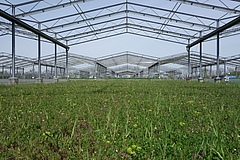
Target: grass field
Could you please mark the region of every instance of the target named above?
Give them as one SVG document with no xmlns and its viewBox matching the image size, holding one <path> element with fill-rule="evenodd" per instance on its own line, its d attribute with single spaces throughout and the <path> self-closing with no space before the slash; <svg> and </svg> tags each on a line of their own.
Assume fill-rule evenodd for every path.
<svg viewBox="0 0 240 160">
<path fill-rule="evenodd" d="M 189 81 L 135 80 L 81 80 L 62 83 L 46 84 L 36 84 L 9 86 L 5 85 L 0 85 L 0 158 L 5 159 L 92 159 L 96 160 L 101 159 L 178 159 L 225 159 L 240 160 L 240 85 L 232 84 L 201 83 Z"/>
</svg>

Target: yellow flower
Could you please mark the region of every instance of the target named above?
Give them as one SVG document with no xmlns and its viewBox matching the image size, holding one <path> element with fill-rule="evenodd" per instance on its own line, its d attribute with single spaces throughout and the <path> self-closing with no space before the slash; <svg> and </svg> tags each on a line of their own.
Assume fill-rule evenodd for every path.
<svg viewBox="0 0 240 160">
<path fill-rule="evenodd" d="M 136 128 L 138 125 L 136 124 L 132 125 Z"/>
<path fill-rule="evenodd" d="M 137 151 L 140 151 L 142 149 L 139 145 L 137 148 Z"/>
<path fill-rule="evenodd" d="M 180 127 L 181 126 L 184 126 L 186 124 L 183 122 L 179 122 Z"/>
<path fill-rule="evenodd" d="M 133 150 L 134 149 L 138 147 L 136 145 L 132 145 Z"/>
<path fill-rule="evenodd" d="M 50 136 L 51 133 L 47 131 L 41 135 L 45 136 Z"/>
<path fill-rule="evenodd" d="M 131 154 L 132 152 L 132 148 L 130 146 L 127 150 L 127 152 Z"/>
<path fill-rule="evenodd" d="M 202 112 L 195 111 L 194 110 L 194 114 L 198 115 Z"/>
<path fill-rule="evenodd" d="M 110 141 L 106 141 L 107 144 L 110 144 Z"/>
</svg>

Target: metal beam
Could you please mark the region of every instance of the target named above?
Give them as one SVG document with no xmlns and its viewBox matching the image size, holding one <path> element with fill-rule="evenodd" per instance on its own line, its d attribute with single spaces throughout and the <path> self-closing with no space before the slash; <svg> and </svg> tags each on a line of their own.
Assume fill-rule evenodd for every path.
<svg viewBox="0 0 240 160">
<path fill-rule="evenodd" d="M 88 31 L 90 32 L 85 32 L 77 34 L 71 35 L 67 37 L 63 37 L 65 38 L 69 41 L 76 40 L 74 39 L 79 39 L 88 37 L 93 36 L 96 34 L 94 31 Z M 96 31 L 98 35 L 105 33 L 106 33 L 118 30 L 125 29 L 125 24 L 121 24 L 119 25 L 106 27 L 101 29 L 97 30 Z"/>
<path fill-rule="evenodd" d="M 160 38 L 150 36 L 137 33 L 134 33 L 128 32 L 128 34 L 131 34 L 140 36 L 154 39 L 165 41 L 179 44 L 186 45 L 188 45 L 186 43 L 174 41 L 172 40 Z"/>
<path fill-rule="evenodd" d="M 80 23 L 85 23 L 86 21 L 90 21 L 95 20 L 101 18 L 109 17 L 115 15 L 125 13 L 125 11 L 117 11 L 119 12 L 110 13 L 95 17 L 90 18 L 83 20 L 81 20 L 73 22 L 63 24 L 54 26 L 40 30 L 43 31 L 49 31 L 47 30 L 62 28 L 68 26 L 74 25 L 78 25 Z"/>
<path fill-rule="evenodd" d="M 81 14 L 85 14 L 98 11 L 108 8 L 108 9 L 114 7 L 120 6 L 126 4 L 124 3 L 120 3 L 116 4 L 107 6 L 94 9 L 85 11 L 80 13 Z M 79 13 L 75 13 L 75 14 L 66 15 L 59 17 L 45 20 L 40 22 L 41 23 L 45 23 L 57 20 L 71 17 L 75 16 L 79 16 Z"/>
<path fill-rule="evenodd" d="M 8 4 L 0 2 L 0 5 L 11 7 L 13 5 L 9 4 Z"/>
<path fill-rule="evenodd" d="M 120 33 L 118 33 L 116 34 L 103 37 L 100 38 L 87 40 L 75 43 L 70 44 L 67 46 L 72 46 L 85 43 L 98 40 L 108 38 L 115 36 L 121 35 L 126 33 L 124 32 Z"/>
<path fill-rule="evenodd" d="M 188 39 L 183 37 L 185 36 L 188 36 L 188 38 L 193 38 L 192 36 L 184 35 L 180 33 L 177 33 L 169 31 L 162 30 L 148 27 L 140 25 L 130 24 L 128 24 L 128 27 L 134 29 L 141 31 L 144 31 L 152 33 L 159 34 L 160 31 L 162 35 L 169 36 L 177 38 Z M 95 33 L 100 34 L 113 31 L 116 29 L 116 30 L 123 29 L 125 28 L 126 24 L 118 24 L 120 25 L 110 26 L 96 30 L 95 32 L 93 31 L 86 32 L 72 35 L 63 38 L 65 38 L 71 40 L 76 39 L 83 38 L 91 36 L 93 36 Z M 120 27 L 122 28 L 116 28 L 119 27 Z M 120 26 L 125 26 L 123 27 Z M 111 29 L 113 30 L 108 30 Z M 172 35 L 169 35 L 170 34 Z M 84 36 L 85 35 L 87 36 Z M 82 37 L 79 37 L 80 36 Z M 72 39 L 69 39 L 70 38 Z"/>
<path fill-rule="evenodd" d="M 185 24 L 185 25 L 196 26 L 205 28 L 210 29 L 216 29 L 216 27 L 206 25 L 198 23 L 191 22 L 178 19 L 163 17 L 165 16 L 160 16 L 147 13 L 140 12 L 131 10 L 127 11 L 130 13 L 137 14 L 139 14 L 143 16 L 149 16 L 147 17 L 157 18 L 159 21 L 159 19 L 166 20 L 173 22 Z"/>
<path fill-rule="evenodd" d="M 191 38 L 198 38 L 194 36 L 193 36 L 180 33 L 169 31 L 155 28 L 143 26 L 144 25 L 130 24 L 129 22 L 128 26 L 132 26 L 142 28 L 144 28 L 148 30 L 152 30 L 152 31 L 157 33 L 159 34 L 163 33 L 170 34 L 169 36 L 174 36 L 172 35 L 179 36 L 178 38 L 182 38 L 186 39 Z"/>
<path fill-rule="evenodd" d="M 238 17 L 233 20 L 222 26 L 210 33 L 206 35 L 201 38 L 200 38 L 194 42 L 186 46 L 190 48 L 196 45 L 201 42 L 203 42 L 203 41 L 216 35 L 221 32 L 222 32 L 227 29 L 239 23 L 240 23 L 240 16 Z"/>
<path fill-rule="evenodd" d="M 157 21 L 152 21 L 145 19 L 138 18 L 134 17 L 129 17 L 131 16 L 127 17 L 131 20 L 138 20 L 139 21 L 151 23 L 159 25 L 164 25 L 164 23 L 161 23 Z M 168 27 L 171 27 L 180 29 L 187 30 L 195 32 L 199 32 L 200 31 L 192 28 L 188 28 L 175 25 L 168 24 Z"/>
<path fill-rule="evenodd" d="M 17 24 L 22 27 L 38 35 L 39 35 L 44 38 L 56 44 L 58 44 L 58 45 L 63 47 L 64 48 L 69 49 L 69 47 L 53 38 L 40 31 L 36 29 L 24 22 L 14 17 L 0 9 L 0 16 L 1 16 L 6 19 L 12 22 Z"/>
<path fill-rule="evenodd" d="M 237 14 L 240 14 L 240 10 L 232 9 L 224 7 L 214 5 L 203 3 L 198 2 L 194 1 L 184 0 L 168 0 L 170 1 L 174 1 L 189 5 L 196 6 L 209 9 L 212 9 L 224 12 L 225 14 L 225 12 Z"/>
<path fill-rule="evenodd" d="M 205 19 L 213 21 L 216 21 L 216 19 L 207 17 L 206 16 L 202 16 L 194 14 L 187 13 L 176 11 L 173 12 L 176 14 L 180 14 L 186 16 L 196 17 L 198 18 Z M 144 7 L 152 9 L 157 10 L 168 12 L 172 12 L 172 10 L 165 9 L 151 6 L 144 5 L 135 3 L 129 2 L 130 5 L 141 6 L 139 7 Z"/>
<path fill-rule="evenodd" d="M 34 1 L 30 1 L 17 4 L 13 5 L 16 7 L 22 6 L 34 3 L 36 3 L 44 0 L 32 0 Z"/>
<path fill-rule="evenodd" d="M 36 14 L 45 12 L 50 11 L 56 9 L 67 7 L 81 2 L 89 1 L 91 0 L 74 0 L 76 1 L 71 1 L 66 3 L 60 4 L 53 6 L 43 8 L 27 12 L 28 13 L 17 14 L 16 17 L 21 17 L 28 16 Z"/>
<path fill-rule="evenodd" d="M 116 21 L 121 20 L 122 20 L 126 17 L 122 17 L 118 18 L 105 21 L 103 21 L 96 23 L 91 24 L 91 26 L 96 26 L 101 24 L 105 24 Z M 80 26 L 73 28 L 72 28 L 65 30 L 57 32 L 57 34 L 58 34 L 71 31 L 81 29 L 87 28 L 89 26 L 86 25 L 84 26 Z"/>
</svg>

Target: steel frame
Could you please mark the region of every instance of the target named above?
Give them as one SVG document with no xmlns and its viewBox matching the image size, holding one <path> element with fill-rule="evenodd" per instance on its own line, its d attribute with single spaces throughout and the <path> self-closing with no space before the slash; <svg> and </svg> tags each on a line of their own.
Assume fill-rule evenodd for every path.
<svg viewBox="0 0 240 160">
<path fill-rule="evenodd" d="M 183 64 L 187 61 L 188 65 L 188 76 L 191 76 L 190 69 L 191 66 L 200 67 L 200 73 L 203 66 L 217 64 L 217 70 L 219 70 L 219 65 L 226 61 L 231 64 L 238 65 L 238 57 L 227 58 L 223 61 L 220 57 L 219 48 L 219 41 L 221 37 L 226 37 L 240 34 L 239 28 L 233 27 L 240 23 L 240 16 L 239 4 L 232 8 L 228 6 L 219 6 L 192 0 L 165 0 L 174 5 L 173 9 L 167 9 L 162 7 L 158 7 L 127 1 L 110 5 L 97 7 L 96 9 L 82 10 L 79 4 L 87 3 L 92 0 L 79 0 L 67 2 L 65 1 L 49 6 L 34 9 L 40 3 L 45 0 L 32 1 L 16 4 L 0 3 L 1 6 L 8 7 L 12 7 L 12 16 L 6 11 L 0 10 L 0 16 L 12 22 L 12 24 L 0 19 L 0 29 L 2 32 L 1 37 L 11 33 L 13 42 L 12 65 L 15 69 L 15 63 L 19 64 L 16 58 L 15 51 L 15 36 L 21 36 L 38 40 L 38 56 L 37 60 L 40 71 L 42 62 L 40 61 L 46 61 L 46 63 L 51 63 L 41 56 L 40 46 L 41 46 L 42 37 L 54 43 L 55 45 L 55 55 L 54 59 L 55 73 L 57 65 L 64 66 L 67 70 L 68 64 L 72 65 L 79 64 L 70 53 L 68 55 L 69 46 L 72 46 L 97 40 L 125 34 L 130 34 L 186 45 L 188 54 L 177 56 L 163 60 L 160 59 L 157 63 L 163 64 L 172 61 Z M 178 10 L 181 5 L 195 6 L 209 10 L 222 12 L 221 17 L 202 16 Z M 41 20 L 36 20 L 33 16 L 56 10 L 60 10 L 68 7 L 72 7 L 77 11 L 68 15 L 48 18 Z M 216 40 L 217 42 L 217 52 L 216 63 L 213 59 L 202 52 L 202 42 L 209 40 Z M 60 45 L 66 49 L 65 57 L 57 54 L 56 45 Z M 190 49 L 194 46 L 200 44 L 199 56 L 192 53 Z M 20 7 L 35 4 L 37 4 L 30 10 L 21 10 Z M 74 17 L 73 21 L 65 23 L 60 22 L 62 19 L 66 21 Z M 19 9 L 22 13 L 15 13 L 15 9 Z M 12 61 L 2 61 L 8 64 Z M 20 64 L 25 66 L 25 61 Z M 85 58 L 84 63 L 89 62 Z M 64 45 L 61 41 L 68 43 Z M 220 23 L 225 23 L 221 27 Z M 31 27 L 35 25 L 39 28 Z M 42 75 L 39 72 L 39 77 Z M 198 36 L 200 32 L 202 35 Z M 25 27 L 28 31 L 24 30 Z"/>
</svg>

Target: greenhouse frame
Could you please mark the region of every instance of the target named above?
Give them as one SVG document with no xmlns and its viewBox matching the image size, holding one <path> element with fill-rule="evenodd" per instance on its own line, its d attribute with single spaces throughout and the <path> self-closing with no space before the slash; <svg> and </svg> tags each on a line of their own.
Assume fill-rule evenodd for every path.
<svg viewBox="0 0 240 160">
<path fill-rule="evenodd" d="M 8 79 L 10 84 L 17 84 L 19 79 L 35 79 L 41 83 L 47 79 L 54 79 L 57 83 L 59 79 L 80 78 L 160 78 L 173 76 L 174 78 L 189 79 L 195 78 L 201 80 L 207 77 L 213 78 L 219 82 L 221 75 L 228 75 L 227 67 L 232 67 L 235 72 L 239 71 L 240 61 L 240 54 L 226 57 L 220 55 L 220 40 L 229 37 L 234 37 L 240 35 L 240 1 L 236 0 L 229 0 L 225 1 L 219 0 L 164 0 L 160 2 L 164 5 L 153 6 L 147 2 L 142 3 L 135 0 L 116 0 L 109 2 L 103 0 L 98 2 L 93 0 L 60 0 L 52 2 L 47 0 L 32 0 L 28 1 L 0 0 L 0 41 L 5 41 L 7 36 L 11 36 L 11 54 L 0 50 L 0 61 L 1 79 Z M 173 44 L 179 44 L 183 45 L 185 49 L 181 53 L 157 57 L 131 51 L 121 51 L 103 56 L 97 57 L 93 57 L 71 52 L 71 47 L 103 39 L 117 36 L 126 34 L 149 38 L 158 41 L 165 41 Z M 36 49 L 38 54 L 33 58 L 17 54 L 16 46 L 16 37 L 20 37 L 36 41 L 38 47 Z M 215 44 L 216 52 L 212 53 L 205 53 L 203 44 L 212 40 Z M 42 43 L 46 43 L 54 45 L 54 52 L 43 56 Z M 190 49 L 195 46 L 198 46 L 199 50 L 194 52 Z M 61 47 L 64 51 L 58 51 L 56 47 Z M 214 68 L 217 72 L 213 73 Z"/>
</svg>

